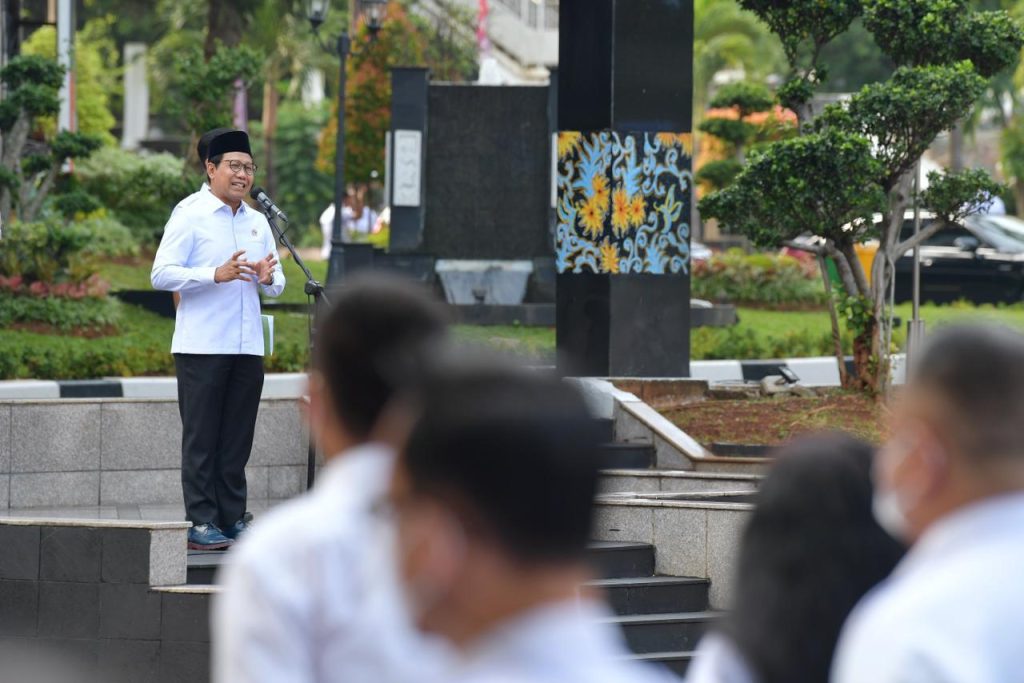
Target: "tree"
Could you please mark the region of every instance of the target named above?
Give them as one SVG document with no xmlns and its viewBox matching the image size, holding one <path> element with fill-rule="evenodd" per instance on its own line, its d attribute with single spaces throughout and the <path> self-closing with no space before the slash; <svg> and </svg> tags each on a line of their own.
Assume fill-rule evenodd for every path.
<svg viewBox="0 0 1024 683">
<path fill-rule="evenodd" d="M 7 89 L 7 96 L 0 104 L 0 134 L 2 134 L 3 152 L 0 158 L 0 218 L 4 224 L 9 223 L 15 198 L 18 202 L 19 218 L 25 221 L 34 220 L 55 183 L 62 165 L 69 159 L 86 157 L 102 144 L 97 137 L 79 133 L 61 132 L 42 144 L 33 140 L 32 148 L 28 148 L 29 136 L 38 125 L 40 118 L 51 117 L 57 114 L 60 106 L 59 97 L 64 71 L 55 61 L 38 56 L 16 56 L 0 72 L 0 78 Z"/>
<path fill-rule="evenodd" d="M 779 91 L 781 102 L 799 114 L 802 137 L 767 145 L 730 187 L 704 198 L 700 210 L 747 234 L 757 245 L 779 246 L 806 232 L 816 236 L 816 243 L 801 246 L 835 261 L 842 285 L 841 307 L 854 334 L 855 375 L 847 385 L 881 395 L 888 387 L 892 312 L 887 305 L 895 260 L 965 211 L 999 188 L 985 173 L 973 171 L 931 178 L 932 187 L 919 198 L 941 218 L 913 238 L 901 238 L 905 212 L 912 200 L 910 171 L 935 137 L 964 117 L 986 88 L 986 79 L 1014 62 L 1024 42 L 1024 32 L 1004 11 L 974 12 L 966 0 L 850 0 L 822 3 L 817 0 L 742 0 L 742 5 L 758 14 L 781 39 L 791 67 L 791 77 Z M 865 86 L 847 102 L 829 106 L 815 119 L 811 97 L 827 75 L 819 62 L 823 46 L 842 33 L 862 14 L 867 29 L 898 67 L 890 80 Z M 870 274 L 864 272 L 856 252 L 856 244 L 877 237 L 879 245 Z"/>
<path fill-rule="evenodd" d="M 204 131 L 224 125 L 230 121 L 236 81 L 250 82 L 257 76 L 263 57 L 250 47 L 243 45 L 231 48 L 220 46 L 209 60 L 205 61 L 198 45 L 192 45 L 177 56 L 176 64 L 182 79 L 180 84 L 183 98 L 175 103 L 173 109 L 181 118 L 193 136 L 193 140 Z M 189 144 L 189 157 L 194 159 L 194 144 Z"/>
<path fill-rule="evenodd" d="M 106 34 L 112 19 L 99 18 L 91 20 L 75 35 L 75 101 L 77 128 L 79 132 L 99 137 L 106 144 L 114 144 L 116 141 L 111 132 L 117 122 L 110 108 L 110 97 L 121 90 L 120 76 L 122 71 L 117 67 L 117 55 L 113 43 Z M 22 45 L 22 54 L 41 56 L 52 60 L 56 59 L 56 29 L 50 25 L 35 30 Z M 41 117 L 39 124 L 47 135 L 52 136 L 56 129 L 56 119 L 52 117 Z"/>
<path fill-rule="evenodd" d="M 390 104 L 391 96 L 390 69 L 395 66 L 421 65 L 454 73 L 451 65 L 430 63 L 430 44 L 436 36 L 429 24 L 414 21 L 399 2 L 393 1 L 388 4 L 385 20 L 375 40 L 370 41 L 365 25 L 360 27 L 352 42 L 360 47 L 348 62 L 346 100 L 345 176 L 351 181 L 368 181 L 372 171 L 383 171 L 385 135 L 390 126 Z M 318 168 L 329 173 L 333 172 L 337 125 L 337 103 L 320 140 Z M 440 50 L 435 53 L 458 64 L 465 64 L 466 43 L 460 51 Z M 451 40 L 446 34 L 443 40 Z"/>
<path fill-rule="evenodd" d="M 741 9 L 735 0 L 694 0 L 694 40 L 693 47 L 694 79 L 694 109 L 695 119 L 702 114 L 707 107 L 712 81 L 716 73 L 725 69 L 741 69 L 749 79 L 759 79 L 785 67 L 785 63 L 778 40 L 757 20 L 756 16 Z"/>
</svg>

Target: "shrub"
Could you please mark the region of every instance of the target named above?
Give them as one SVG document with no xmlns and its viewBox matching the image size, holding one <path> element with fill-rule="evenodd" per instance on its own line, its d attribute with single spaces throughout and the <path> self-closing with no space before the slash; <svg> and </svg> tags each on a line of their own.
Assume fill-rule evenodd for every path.
<svg viewBox="0 0 1024 683">
<path fill-rule="evenodd" d="M 185 173 L 183 160 L 169 154 L 141 155 L 108 146 L 96 152 L 89 158 L 76 165 L 76 176 L 83 189 L 99 199 L 115 217 L 132 231 L 141 245 L 152 246 L 156 244 L 171 211 L 177 202 L 197 189 L 202 181 L 197 173 Z"/>
<path fill-rule="evenodd" d="M 19 323 L 40 323 L 51 326 L 63 332 L 78 331 L 106 331 L 117 326 L 121 314 L 120 302 L 114 299 L 91 297 L 37 296 L 5 292 L 0 294 L 0 327 L 7 328 Z"/>
<path fill-rule="evenodd" d="M 136 240 L 127 228 L 102 212 L 81 220 L 68 222 L 55 215 L 44 216 L 44 220 L 35 222 L 17 222 L 7 227 L 0 242 L 0 277 L 15 278 L 27 288 L 38 282 L 50 289 L 66 283 L 87 285 L 90 296 L 104 296 L 107 290 L 96 292 L 96 258 L 113 258 L 136 255 L 139 250 Z M 7 286 L 0 289 L 17 290 L 17 286 Z M 58 294 L 73 298 L 73 294 Z"/>
<path fill-rule="evenodd" d="M 95 273 L 85 251 L 93 236 L 87 228 L 75 223 L 65 223 L 55 220 L 35 222 L 16 222 L 5 228 L 4 236 L 0 243 L 0 276 L 20 277 L 27 287 L 35 282 L 54 284 L 65 282 L 80 283 L 86 280 Z"/>
<path fill-rule="evenodd" d="M 708 262 L 695 262 L 693 270 L 692 291 L 693 297 L 743 305 L 781 308 L 819 306 L 828 302 L 817 269 L 813 263 L 804 263 L 789 256 L 760 253 L 747 255 L 737 248 L 712 257 Z"/>
</svg>

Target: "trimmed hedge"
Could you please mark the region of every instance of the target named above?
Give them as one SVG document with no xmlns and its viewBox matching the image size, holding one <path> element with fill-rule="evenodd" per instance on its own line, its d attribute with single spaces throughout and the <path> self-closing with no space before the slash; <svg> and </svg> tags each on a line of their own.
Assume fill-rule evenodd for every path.
<svg viewBox="0 0 1024 683">
<path fill-rule="evenodd" d="M 731 249 L 723 253 L 714 255 L 709 261 L 694 263 L 691 294 L 696 298 L 756 307 L 777 307 L 802 308 L 824 306 L 827 300 L 818 267 L 813 261 L 806 263 L 789 256 L 765 253 L 745 254 L 741 249 Z"/>
<path fill-rule="evenodd" d="M 16 295 L 0 292 L 0 326 L 5 328 L 18 323 L 42 323 L 66 332 L 78 330 L 102 330 L 117 326 L 121 318 L 121 303 L 115 299 L 86 297 L 81 299 L 64 298 L 53 296 L 38 297 L 29 295 Z"/>
</svg>

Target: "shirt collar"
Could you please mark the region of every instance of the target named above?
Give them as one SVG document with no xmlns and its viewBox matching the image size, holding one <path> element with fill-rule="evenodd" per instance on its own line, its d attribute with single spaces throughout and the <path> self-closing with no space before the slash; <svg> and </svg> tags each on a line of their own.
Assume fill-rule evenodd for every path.
<svg viewBox="0 0 1024 683">
<path fill-rule="evenodd" d="M 208 184 L 204 182 L 203 187 L 208 191 L 201 193 L 201 201 L 205 202 L 204 207 L 208 209 L 211 214 L 223 208 L 230 210 L 230 207 L 214 194 Z M 238 215 L 246 216 L 253 209 L 243 200 L 240 204 Z"/>
<path fill-rule="evenodd" d="M 935 523 L 924 533 L 911 550 L 906 559 L 897 571 L 903 573 L 919 566 L 927 566 L 937 558 L 946 559 L 955 554 L 969 551 L 993 537 L 1001 537 L 1008 533 L 1020 534 L 1024 540 L 1024 491 L 993 497 L 971 504 L 953 512 Z"/>
</svg>

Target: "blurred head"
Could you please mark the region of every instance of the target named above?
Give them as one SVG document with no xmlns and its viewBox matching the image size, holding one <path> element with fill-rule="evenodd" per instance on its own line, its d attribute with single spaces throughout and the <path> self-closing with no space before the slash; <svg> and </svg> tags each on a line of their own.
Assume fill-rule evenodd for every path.
<svg viewBox="0 0 1024 683">
<path fill-rule="evenodd" d="M 393 479 L 389 500 L 396 514 L 399 564 L 412 618 L 425 630 L 441 634 L 460 644 L 493 623 L 532 606 L 572 596 L 586 569 L 583 557 L 591 528 L 592 508 L 598 474 L 597 433 L 581 397 L 568 384 L 538 372 L 493 365 L 489 367 L 453 369 L 422 385 L 416 417 Z"/>
<path fill-rule="evenodd" d="M 833 654 L 843 622 L 862 596 L 891 572 L 903 554 L 903 547 L 881 528 L 872 515 L 872 446 L 848 435 L 834 433 L 801 438 L 779 449 L 776 461 L 756 494 L 756 505 L 742 539 L 737 568 L 735 606 L 725 626 L 760 682 L 827 681 Z"/>
<path fill-rule="evenodd" d="M 347 278 L 344 285 L 332 295 L 332 307 L 318 323 L 314 367 L 310 382 L 310 423 L 317 442 L 329 456 L 368 440 L 384 408 L 396 393 L 419 375 L 419 365 L 425 362 L 424 351 L 432 342 L 444 336 L 446 329 L 446 311 L 423 289 L 414 283 L 382 274 L 362 274 Z"/>
<path fill-rule="evenodd" d="M 993 496 L 1024 489 L 1024 336 L 1007 328 L 995 326 L 957 326 L 940 329 L 930 338 L 894 408 L 890 438 L 880 454 L 875 474 L 877 516 L 892 532 L 909 540 L 916 539 L 933 523 L 962 506 Z"/>
</svg>

